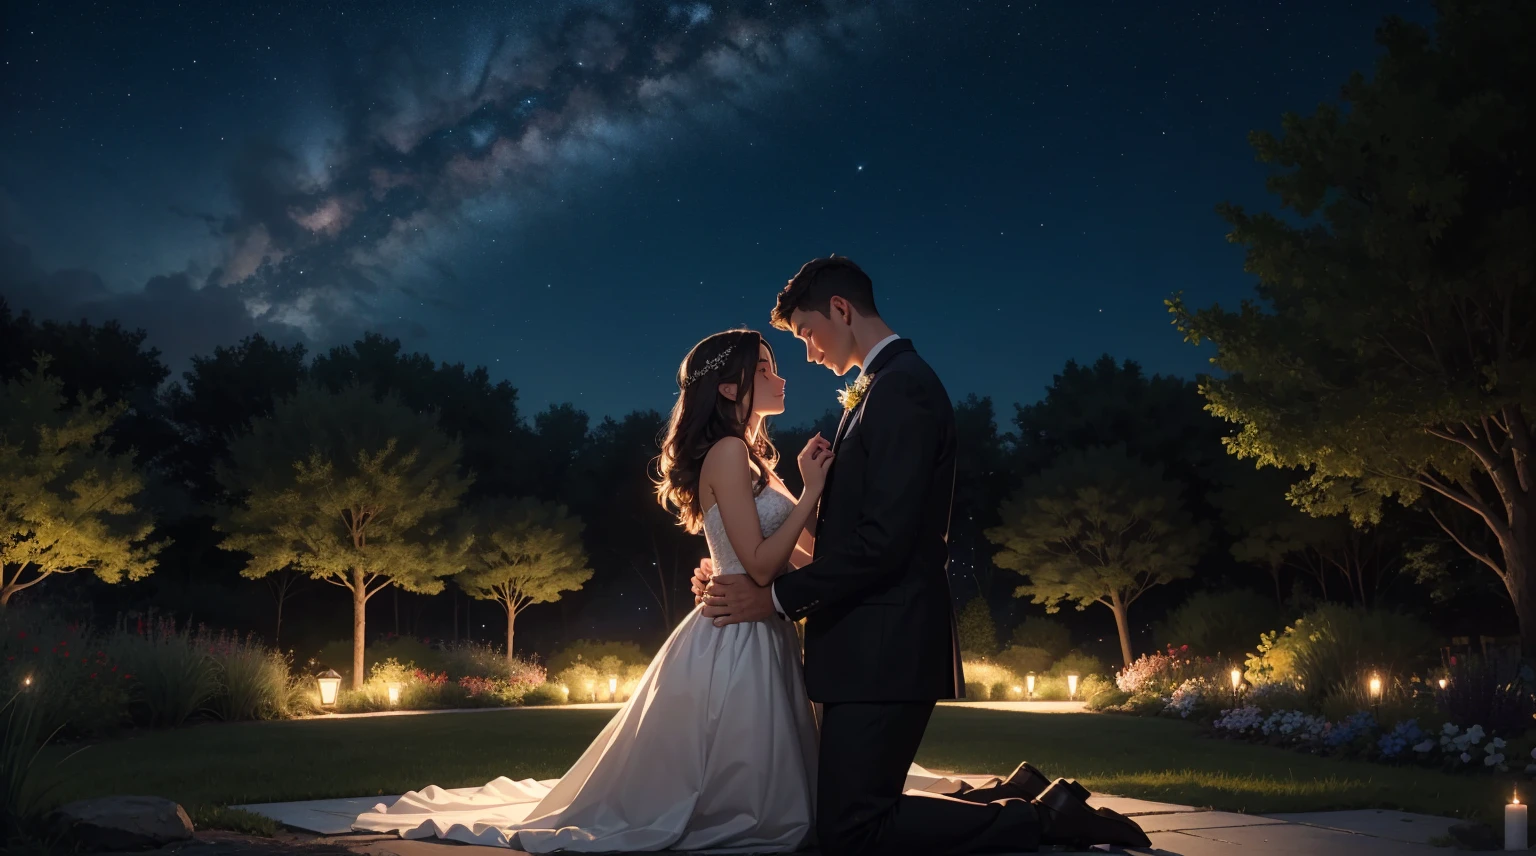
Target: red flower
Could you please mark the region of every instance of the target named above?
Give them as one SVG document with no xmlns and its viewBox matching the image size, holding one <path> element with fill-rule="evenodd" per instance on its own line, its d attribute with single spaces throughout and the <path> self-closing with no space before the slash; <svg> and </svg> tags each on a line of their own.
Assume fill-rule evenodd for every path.
<svg viewBox="0 0 1536 856">
<path fill-rule="evenodd" d="M 34 646 L 32 650 L 33 653 L 39 653 L 39 648 L 38 646 Z"/>
<path fill-rule="evenodd" d="M 90 673 L 89 678 L 94 679 L 97 677 L 97 673 L 93 672 L 94 673 Z"/>
<path fill-rule="evenodd" d="M 25 631 L 18 631 L 17 636 L 18 639 L 25 639 L 27 635 Z"/>
</svg>

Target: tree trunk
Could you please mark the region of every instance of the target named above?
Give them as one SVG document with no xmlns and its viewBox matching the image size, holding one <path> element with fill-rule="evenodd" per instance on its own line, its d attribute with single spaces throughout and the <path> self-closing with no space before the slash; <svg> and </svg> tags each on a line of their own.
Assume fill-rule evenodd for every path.
<svg viewBox="0 0 1536 856">
<path fill-rule="evenodd" d="M 361 689 L 364 681 L 365 663 L 364 649 L 365 641 L 366 607 L 366 585 L 361 569 L 354 569 L 352 584 L 354 623 L 352 682 L 353 689 Z"/>
<path fill-rule="evenodd" d="M 1128 612 L 1129 604 L 1123 602 L 1119 595 L 1115 595 L 1112 599 L 1111 606 L 1115 618 L 1124 662 L 1127 667 L 1131 665 L 1133 658 L 1128 619 Z"/>
<path fill-rule="evenodd" d="M 1508 538 L 1502 540 L 1506 587 L 1512 599 L 1518 619 L 1522 657 L 1527 660 L 1536 659 L 1536 580 L 1531 579 L 1532 547 L 1531 528 L 1525 524 L 1512 527 Z"/>
<path fill-rule="evenodd" d="M 514 648 L 514 628 L 516 612 L 509 604 L 507 610 L 506 653 L 507 663 L 510 677 L 511 671 L 515 663 Z"/>
<path fill-rule="evenodd" d="M 13 585 L 6 585 L 0 588 L 0 610 L 7 607 L 10 599 L 19 588 Z"/>
<path fill-rule="evenodd" d="M 274 632 L 274 639 L 273 641 L 274 647 L 280 648 L 280 638 L 284 603 L 285 597 L 279 596 L 277 600 L 276 609 L 276 618 Z"/>
</svg>

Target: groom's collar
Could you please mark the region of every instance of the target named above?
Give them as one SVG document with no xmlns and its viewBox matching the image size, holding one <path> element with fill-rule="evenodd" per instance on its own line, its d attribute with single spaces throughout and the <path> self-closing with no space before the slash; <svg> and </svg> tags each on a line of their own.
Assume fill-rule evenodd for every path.
<svg viewBox="0 0 1536 856">
<path fill-rule="evenodd" d="M 906 351 L 915 350 L 911 340 L 900 338 L 893 334 L 873 347 L 861 371 L 861 377 L 878 371 L 896 355 Z"/>
</svg>

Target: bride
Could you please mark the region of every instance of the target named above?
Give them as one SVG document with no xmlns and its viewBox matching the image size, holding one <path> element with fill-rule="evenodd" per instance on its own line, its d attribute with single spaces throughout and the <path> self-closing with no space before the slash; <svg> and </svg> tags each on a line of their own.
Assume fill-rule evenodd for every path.
<svg viewBox="0 0 1536 856">
<path fill-rule="evenodd" d="M 800 648 L 794 626 L 786 620 L 716 626 L 696 608 L 677 625 L 645 671 L 634 693 L 562 778 L 548 781 L 497 779 L 481 787 L 448 790 L 432 785 L 356 817 L 353 829 L 512 847 L 533 853 L 680 850 L 791 852 L 808 843 L 814 823 L 818 727 L 802 681 Z M 805 488 L 796 499 L 774 472 L 778 456 L 765 431 L 764 418 L 784 412 L 785 381 L 777 374 L 774 353 L 758 332 L 738 329 L 715 334 L 695 345 L 678 369 L 679 392 L 661 450 L 658 498 L 690 533 L 704 532 L 716 574 L 747 574 L 762 585 L 810 560 L 814 545 L 816 509 L 832 459 L 828 441 L 818 435 L 809 441 L 797 459 Z M 951 794 L 969 787 L 911 765 L 906 787 Z"/>
</svg>

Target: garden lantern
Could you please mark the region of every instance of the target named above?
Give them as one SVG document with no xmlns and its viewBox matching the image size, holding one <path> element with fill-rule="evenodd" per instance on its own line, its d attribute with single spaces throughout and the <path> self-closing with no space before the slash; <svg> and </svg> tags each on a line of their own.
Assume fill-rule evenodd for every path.
<svg viewBox="0 0 1536 856">
<path fill-rule="evenodd" d="M 1242 677 L 1241 669 L 1233 668 L 1230 673 L 1230 678 L 1233 691 L 1234 707 L 1236 707 L 1238 703 Z"/>
<path fill-rule="evenodd" d="M 387 685 L 388 701 L 391 706 L 398 704 L 400 700 L 401 692 L 401 684 L 397 682 L 391 682 Z"/>
<path fill-rule="evenodd" d="M 23 687 L 30 687 L 32 683 L 32 677 L 30 675 L 23 677 L 22 683 Z"/>
<path fill-rule="evenodd" d="M 608 681 L 608 685 L 610 693 L 610 702 L 616 699 L 617 677 L 610 677 Z"/>
<path fill-rule="evenodd" d="M 1075 695 L 1079 676 L 1075 674 L 1070 674 L 1067 676 L 1069 691 L 1069 699 L 1075 700 Z"/>
<path fill-rule="evenodd" d="M 1026 685 L 1028 697 L 1032 699 L 1035 685 L 1035 675 L 1032 673 L 1026 677 Z"/>
<path fill-rule="evenodd" d="M 336 705 L 342 676 L 332 669 L 328 669 L 317 676 L 321 705 L 327 707 L 332 707 Z"/>
<path fill-rule="evenodd" d="M 1374 701 L 1379 701 L 1382 694 L 1382 684 L 1379 676 L 1373 675 L 1370 679 L 1369 683 L 1370 695 Z"/>
<path fill-rule="evenodd" d="M 1444 690 L 1447 688 L 1448 682 L 1446 678 L 1440 678 L 1438 681 L 1439 689 Z"/>
</svg>

